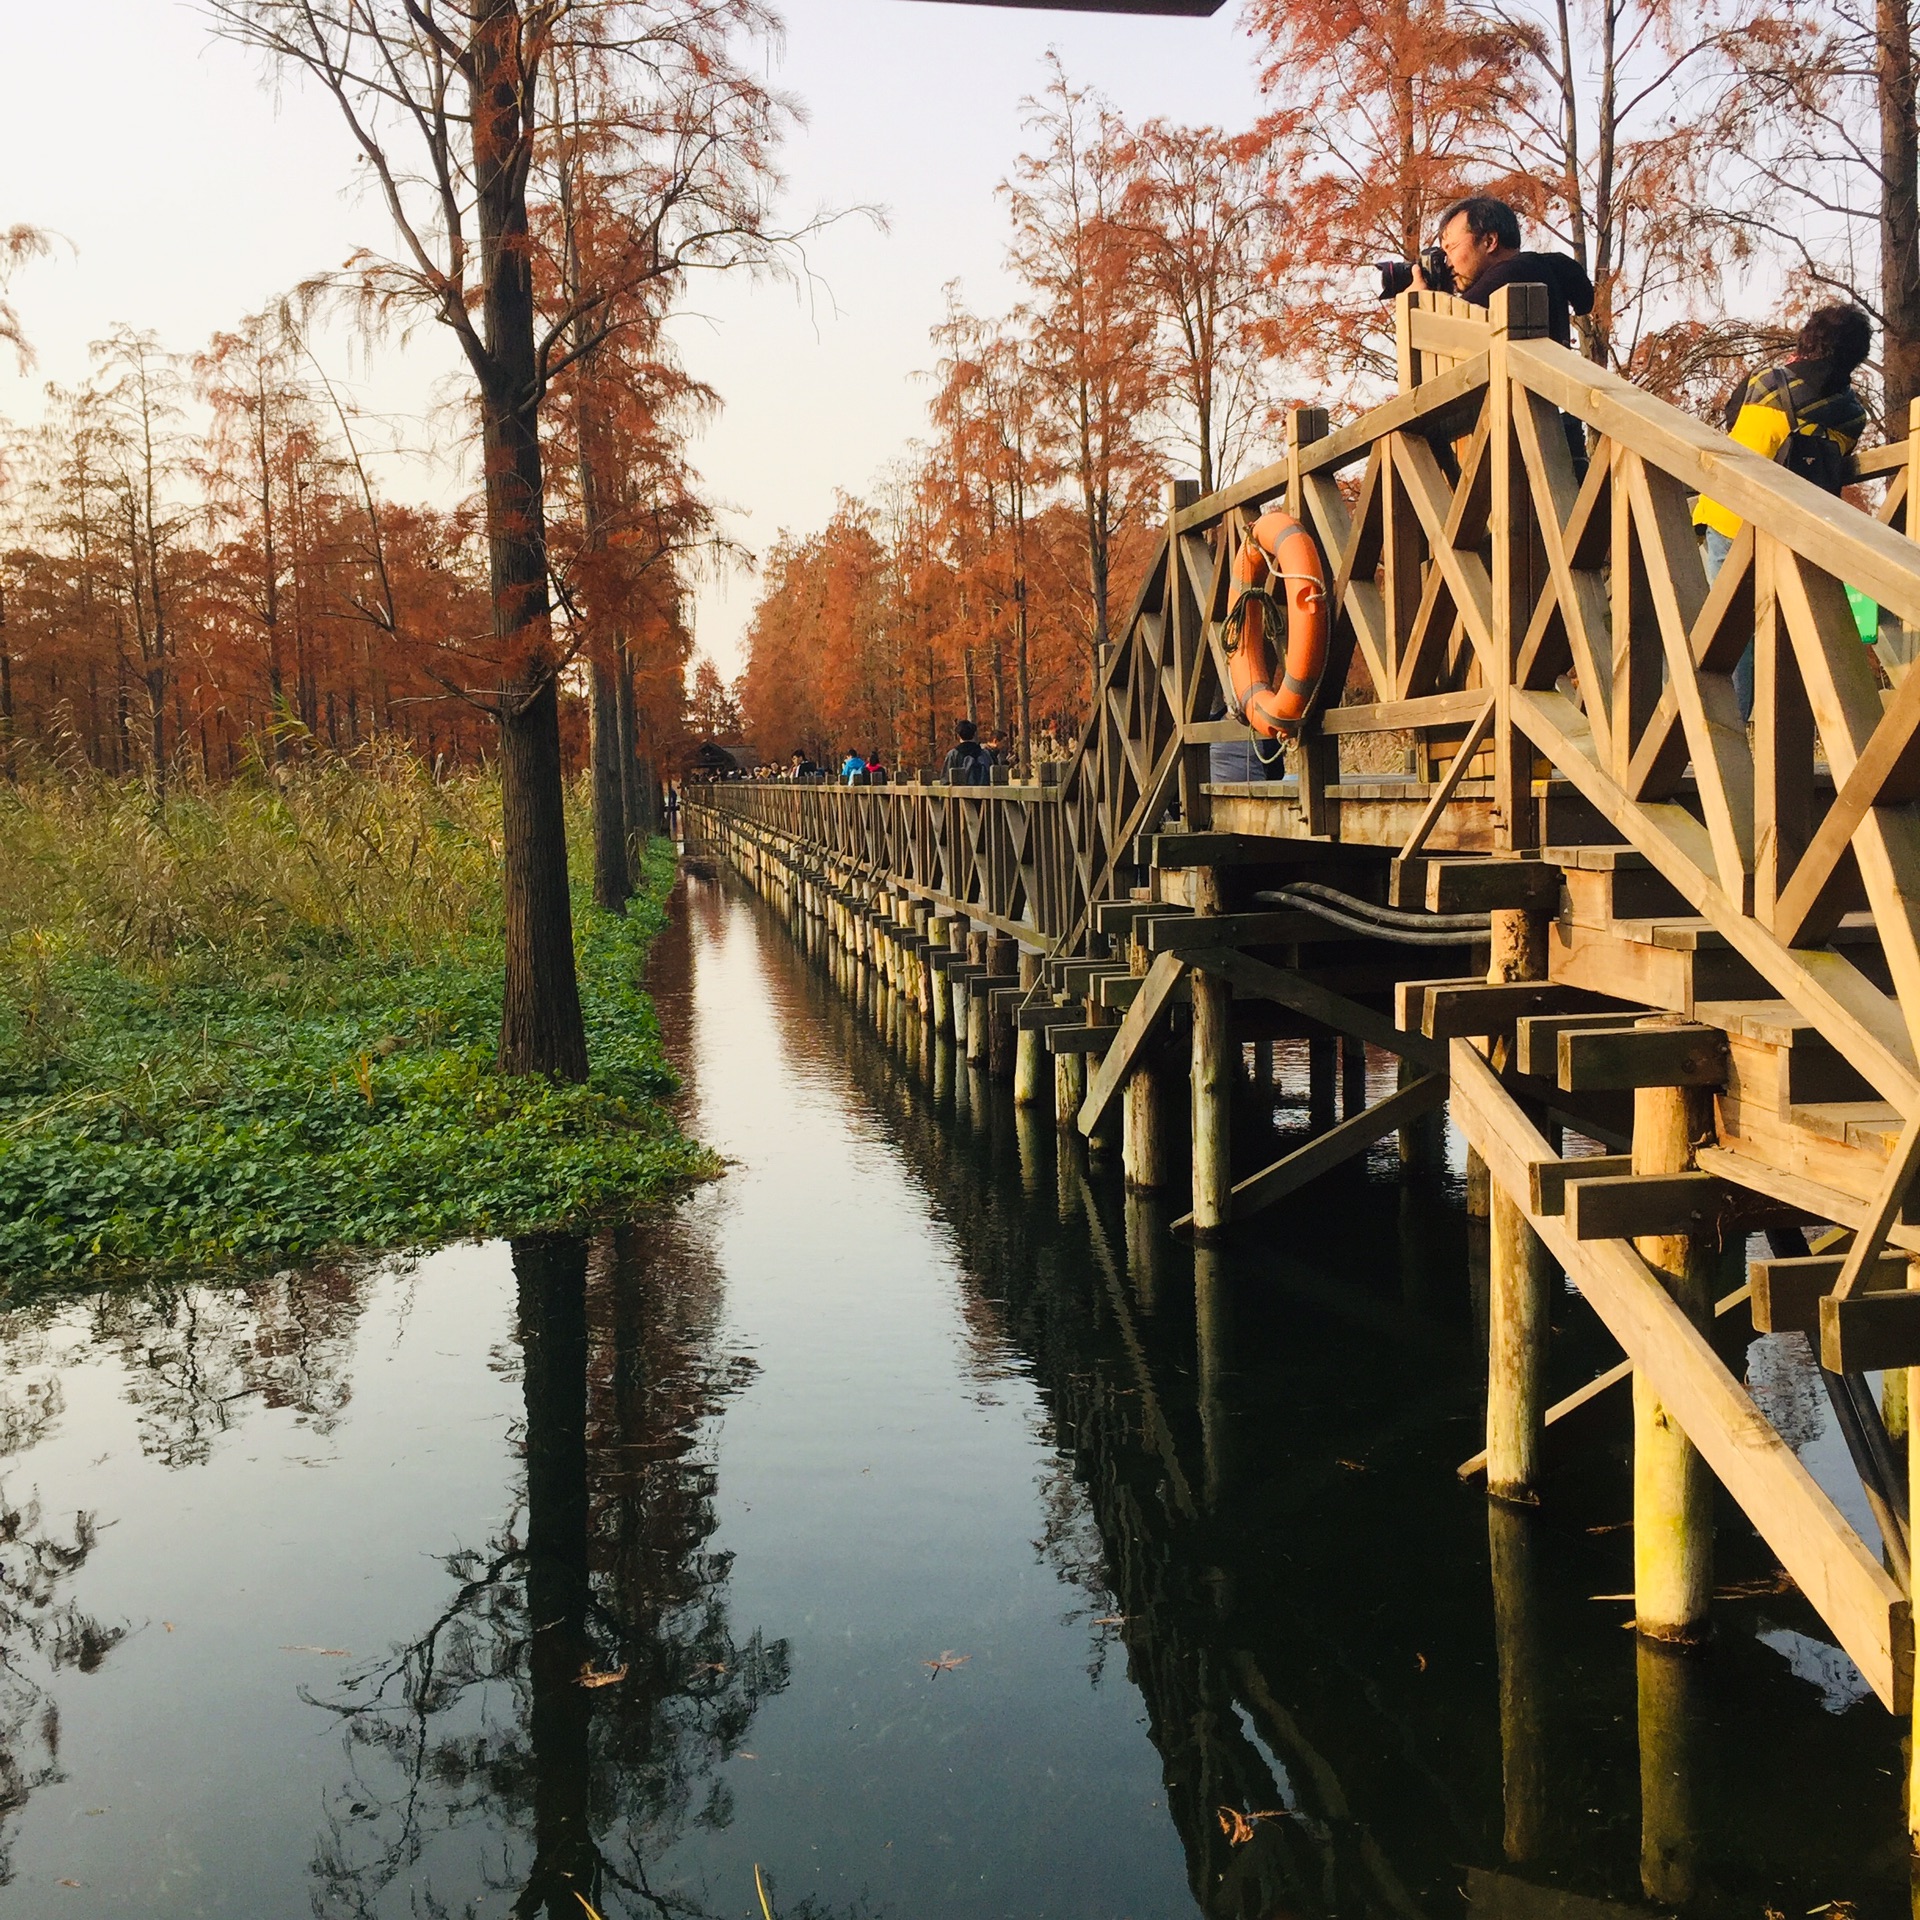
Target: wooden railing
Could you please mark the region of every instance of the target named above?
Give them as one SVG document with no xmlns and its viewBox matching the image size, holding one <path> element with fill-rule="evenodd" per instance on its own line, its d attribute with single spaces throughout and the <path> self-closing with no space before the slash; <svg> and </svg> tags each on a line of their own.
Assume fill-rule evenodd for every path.
<svg viewBox="0 0 1920 1920">
<path fill-rule="evenodd" d="M 1202 500 L 1175 489 L 1161 546 L 1119 639 L 1101 664 L 1087 730 L 1054 784 L 1023 787 L 721 787 L 714 801 L 891 893 L 922 897 L 1053 953 L 1082 951 L 1095 906 L 1136 884 L 1137 843 L 1169 822 L 1204 839 L 1158 850 L 1162 901 L 1180 870 L 1250 853 L 1230 832 L 1339 846 L 1349 885 L 1364 882 L 1367 850 L 1406 876 L 1441 851 L 1567 868 L 1608 862 L 1576 847 L 1630 849 L 1689 911 L 1683 925 L 1617 921 L 1617 945 L 1723 941 L 1739 997 L 1721 1016 L 1819 1036 L 1880 1100 L 1842 1098 L 1818 1186 L 1799 1161 L 1812 1137 L 1782 1090 L 1768 1156 L 1751 1157 L 1732 1136 L 1765 1104 L 1728 1069 L 1698 1172 L 1762 1191 L 1781 1217 L 1832 1221 L 1852 1234 L 1818 1327 L 1823 1362 L 1835 1372 L 1920 1364 L 1920 1291 L 1867 1292 L 1886 1244 L 1920 1255 L 1920 1220 L 1905 1217 L 1920 1156 L 1920 675 L 1905 668 L 1920 621 L 1920 549 L 1905 527 L 1920 476 L 1920 432 L 1861 461 L 1872 510 L 1836 499 L 1544 337 L 1544 290 L 1512 287 L 1485 313 L 1433 295 L 1404 297 L 1399 314 L 1403 392 L 1336 431 L 1313 409 L 1291 415 L 1284 460 Z M 1498 1047 L 1456 1039 L 1444 1058 L 1456 1123 L 1892 1708 L 1908 1703 L 1913 1649 L 1907 1593 L 1813 1481 L 1635 1249 L 1632 1227 L 1588 1238 L 1532 1190 L 1568 1172 L 1529 1112 L 1510 1018 Z M 1320 694 L 1280 781 L 1211 782 L 1209 747 L 1251 736 L 1228 712 L 1225 637 L 1233 564 L 1255 517 L 1281 504 L 1313 532 L 1331 584 L 1331 652 Z M 1163 952 L 1140 982 L 1080 1109 L 1082 1125 L 1132 1067 L 1183 972 L 1195 968 L 1430 1067 L 1441 1046 L 1308 980 L 1204 944 Z M 1629 979 L 1579 974 L 1576 951 L 1549 946 L 1557 986 L 1694 1015 Z M 1703 494 L 1745 523 L 1712 581 L 1690 515 Z M 1849 587 L 1882 610 L 1876 644 L 1863 644 Z M 1752 647 L 1752 723 L 1741 716 L 1733 672 Z M 1490 897 L 1523 876 L 1472 869 Z"/>
</svg>

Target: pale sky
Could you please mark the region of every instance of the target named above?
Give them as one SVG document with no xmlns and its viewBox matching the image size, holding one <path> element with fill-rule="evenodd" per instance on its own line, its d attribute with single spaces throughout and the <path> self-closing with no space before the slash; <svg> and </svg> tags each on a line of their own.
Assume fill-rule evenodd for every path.
<svg viewBox="0 0 1920 1920">
<path fill-rule="evenodd" d="M 849 220 L 811 245 L 814 291 L 712 280 L 693 288 L 681 334 L 689 367 L 721 390 L 727 410 L 694 455 L 742 543 L 764 552 L 781 528 L 813 529 L 829 515 L 837 488 L 860 493 L 923 427 L 930 342 L 951 279 L 979 310 L 1006 304 L 1004 216 L 994 191 L 1021 149 L 1020 98 L 1042 86 L 1041 56 L 1056 47 L 1074 80 L 1102 88 L 1129 115 L 1244 127 L 1259 109 L 1251 52 L 1230 2 L 1214 20 L 1145 20 L 898 0 L 786 0 L 787 38 L 773 77 L 804 102 L 810 124 L 788 147 L 789 212 L 879 202 L 889 230 Z M 309 274 L 338 265 L 356 245 L 388 246 L 391 228 L 376 201 L 353 191 L 353 157 L 328 102 L 295 83 L 270 92 L 251 57 L 211 40 L 202 14 L 173 0 L 62 0 L 60 5 L 9 9 L 10 111 L 0 125 L 0 226 L 23 220 L 59 231 L 74 249 L 19 274 L 11 295 L 39 357 L 28 378 L 0 365 L 0 414 L 17 422 L 37 417 L 41 383 L 81 378 L 90 342 L 124 319 L 187 351 Z M 429 330 L 351 370 L 359 392 L 394 417 L 424 416 L 454 361 L 446 343 Z M 699 594 L 696 640 L 732 675 L 755 584 L 742 578 Z M 414 466 L 389 473 L 395 492 L 448 487 Z M 330 343 L 334 372 L 348 373 L 349 341 Z M 424 444 L 426 425 L 404 431 L 409 444 Z"/>
</svg>

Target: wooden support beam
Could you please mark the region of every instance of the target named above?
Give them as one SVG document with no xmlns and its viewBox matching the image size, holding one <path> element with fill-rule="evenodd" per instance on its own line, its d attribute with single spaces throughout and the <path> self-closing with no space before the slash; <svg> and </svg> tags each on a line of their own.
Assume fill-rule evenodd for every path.
<svg viewBox="0 0 1920 1920">
<path fill-rule="evenodd" d="M 1620 1241 L 1577 1243 L 1552 1216 L 1535 1215 L 1532 1222 L 1552 1253 L 1654 1388 L 1890 1711 L 1905 1712 L 1910 1707 L 1913 1645 L 1910 1604 L 1903 1593 L 1685 1314 L 1630 1246 Z M 1554 1157 L 1547 1143 L 1478 1053 L 1461 1041 L 1452 1047 L 1452 1117 L 1510 1192 L 1525 1191 L 1528 1165 Z"/>
<path fill-rule="evenodd" d="M 1144 922 L 1150 952 L 1180 951 L 1191 952 L 1202 947 L 1313 943 L 1360 938 L 1311 914 L 1299 910 L 1279 909 L 1205 916 L 1183 914 L 1152 917 Z"/>
<path fill-rule="evenodd" d="M 1828 1292 L 1819 1302 L 1819 1353 L 1822 1365 L 1832 1372 L 1851 1373 L 1920 1366 L 1920 1290 L 1857 1292 L 1847 1299 Z"/>
<path fill-rule="evenodd" d="M 1713 1231 L 1729 1211 L 1730 1190 L 1710 1174 L 1694 1171 L 1669 1174 L 1582 1177 L 1576 1161 L 1563 1181 L 1563 1215 L 1568 1233 L 1578 1241 L 1675 1235 L 1693 1235 Z"/>
<path fill-rule="evenodd" d="M 1174 870 L 1231 865 L 1270 864 L 1299 858 L 1303 843 L 1266 835 L 1197 831 L 1141 835 L 1136 864 Z"/>
<path fill-rule="evenodd" d="M 1483 979 L 1400 983 L 1408 1016 L 1418 1007 L 1418 1031 L 1433 1040 L 1501 1034 L 1523 1016 L 1558 1011 L 1583 1011 L 1590 1008 L 1596 995 L 1548 981 L 1489 982 Z"/>
<path fill-rule="evenodd" d="M 1428 911 L 1448 914 L 1500 910 L 1552 911 L 1558 906 L 1562 883 L 1560 869 L 1537 859 L 1463 858 L 1429 858 L 1426 863 L 1424 905 Z"/>
<path fill-rule="evenodd" d="M 1820 1301 L 1831 1293 L 1844 1265 L 1843 1255 L 1814 1255 L 1752 1261 L 1748 1266 L 1754 1330 L 1759 1333 L 1801 1333 L 1816 1337 L 1820 1328 Z M 1862 1276 L 1862 1286 L 1872 1293 L 1906 1288 L 1910 1263 L 1902 1256 L 1883 1254 Z"/>
<path fill-rule="evenodd" d="M 1089 997 L 1099 1006 L 1115 1010 L 1125 1010 L 1132 1005 L 1140 989 L 1140 976 L 1122 974 L 1101 974 L 1092 982 Z M 1179 1004 L 1191 1004 L 1191 984 L 1184 976 L 1173 990 L 1172 999 Z"/>
<path fill-rule="evenodd" d="M 1448 1083 L 1444 1074 L 1428 1073 L 1367 1109 L 1347 1119 L 1232 1187 L 1228 1219 L 1239 1222 L 1272 1206 L 1322 1174 L 1362 1153 L 1377 1140 L 1445 1104 Z M 1190 1212 L 1171 1223 L 1174 1231 L 1183 1231 L 1193 1224 Z"/>
<path fill-rule="evenodd" d="M 1083 1025 L 1051 1026 L 1044 1031 L 1047 1050 L 1055 1054 L 1080 1053 L 1101 1053 L 1107 1050 L 1119 1034 L 1120 1028 L 1114 1025 Z"/>
<path fill-rule="evenodd" d="M 1515 1068 L 1520 1074 L 1555 1079 L 1558 1072 L 1558 1035 L 1564 1031 L 1591 1028 L 1617 1028 L 1640 1016 L 1633 1013 L 1614 1011 L 1523 1016 L 1516 1023 Z"/>
<path fill-rule="evenodd" d="M 1529 1205 L 1532 1212 L 1557 1216 L 1564 1213 L 1566 1184 L 1570 1180 L 1617 1177 L 1632 1174 L 1631 1153 L 1534 1162 L 1528 1166 Z"/>
<path fill-rule="evenodd" d="M 1076 1123 L 1083 1137 L 1091 1139 L 1125 1080 L 1125 1075 L 1171 1001 L 1176 988 L 1181 984 L 1185 969 L 1179 955 L 1167 954 L 1157 957 L 1139 987 L 1090 1086 Z"/>
<path fill-rule="evenodd" d="M 1072 1025 L 1081 1022 L 1084 1016 L 1082 1007 L 1078 1004 L 1062 1005 L 1046 1002 L 1037 1002 L 1033 1004 L 1017 1006 L 1014 1012 L 1017 1031 L 1045 1031 L 1051 1027 Z"/>
<path fill-rule="evenodd" d="M 1720 1029 L 1695 1023 L 1664 1026 L 1628 1026 L 1562 1030 L 1557 1039 L 1557 1081 L 1562 1090 L 1573 1092 L 1658 1087 L 1716 1087 L 1725 1084 L 1728 1068 L 1727 1036 Z"/>
<path fill-rule="evenodd" d="M 1349 1033 L 1383 1049 L 1427 1066 L 1431 1070 L 1444 1071 L 1447 1054 L 1445 1045 L 1398 1027 L 1387 1017 L 1296 973 L 1231 950 L 1202 950 L 1189 956 L 1192 966 L 1217 973 L 1231 982 L 1239 996 L 1273 1001 L 1339 1032 Z"/>
</svg>

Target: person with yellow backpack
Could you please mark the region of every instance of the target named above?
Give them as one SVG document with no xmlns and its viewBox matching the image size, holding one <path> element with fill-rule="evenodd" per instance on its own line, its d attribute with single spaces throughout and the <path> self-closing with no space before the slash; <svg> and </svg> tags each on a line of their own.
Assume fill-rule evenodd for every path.
<svg viewBox="0 0 1920 1920">
<path fill-rule="evenodd" d="M 1726 426 L 1732 439 L 1837 496 L 1854 475 L 1854 450 L 1867 423 L 1867 410 L 1851 384 L 1852 374 L 1866 359 L 1872 342 L 1868 314 L 1848 303 L 1817 308 L 1802 326 L 1790 357 L 1751 375 L 1736 388 L 1726 407 Z M 1694 507 L 1694 523 L 1703 530 L 1703 551 L 1708 580 L 1717 576 L 1743 523 L 1739 515 L 1703 495 Z M 1733 672 L 1742 719 L 1752 716 L 1754 655 L 1751 643 Z"/>
</svg>

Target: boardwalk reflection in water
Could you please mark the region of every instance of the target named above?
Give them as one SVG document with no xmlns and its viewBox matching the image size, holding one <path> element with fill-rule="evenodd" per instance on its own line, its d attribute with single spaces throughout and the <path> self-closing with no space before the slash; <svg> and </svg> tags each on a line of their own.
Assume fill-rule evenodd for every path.
<svg viewBox="0 0 1920 1920">
<path fill-rule="evenodd" d="M 1862 1917 L 1906 1911 L 1893 1730 L 1789 1594 L 1730 1599 L 1704 1659 L 1639 1654 L 1619 1627 L 1628 1563 L 1624 1474 L 1603 1458 L 1538 1517 L 1496 1510 L 1452 1476 L 1479 1429 L 1471 1253 L 1455 1193 L 1380 1164 L 1317 1188 L 1276 1233 L 1197 1258 L 1168 1235 L 1164 1215 L 969 1071 L 871 983 L 851 996 L 755 902 L 698 884 L 654 965 L 663 1024 L 690 1073 L 688 1123 L 738 1164 L 667 1220 L 592 1237 L 451 1250 L 414 1266 L 56 1302 L 7 1315 L 0 1351 L 0 1862 L 8 1913 L 424 1915 L 752 1915 L 760 1863 L 778 1915 L 1393 1916 L 1397 1920 L 1602 1920 L 1597 1906 L 1760 1918 L 1851 1900 Z M 1761 1586 L 1769 1563 L 1728 1513 L 1722 1578 Z M 1792 1365 L 1769 1350 L 1767 1391 L 1791 1396 Z M 1557 1364 L 1575 1379 L 1600 1356 L 1567 1349 Z"/>
<path fill-rule="evenodd" d="M 1475 1447 L 1482 1420 L 1473 1259 L 1454 1188 L 1406 1182 L 1385 1146 L 1367 1172 L 1324 1181 L 1271 1232 L 1217 1251 L 1182 1249 L 1156 1202 L 1119 1196 L 1113 1176 L 934 1042 L 886 986 L 823 945 L 816 958 L 835 984 L 819 1015 L 914 1173 L 968 1251 L 967 1284 L 1036 1370 L 1057 1439 L 1090 1503 L 1096 1539 L 1081 1551 L 1146 1704 L 1195 1903 L 1207 1914 L 1448 1913 L 1598 1915 L 1589 1903 L 1743 1913 L 1824 1911 L 1832 1900 L 1891 1915 L 1909 1907 L 1899 1795 L 1900 1733 L 1798 1600 L 1772 1591 L 1772 1561 L 1730 1504 L 1721 1510 L 1723 1600 L 1717 1644 L 1704 1656 L 1676 1656 L 1623 1638 L 1620 1594 L 1630 1582 L 1627 1470 L 1618 1449 L 1571 1478 L 1545 1515 L 1518 1514 L 1457 1485 L 1451 1467 Z M 1811 1382 L 1799 1342 L 1758 1341 L 1751 1358 L 1757 1385 L 1777 1396 Z M 1558 1363 L 1570 1386 L 1612 1358 L 1566 1335 Z M 1819 1418 L 1795 1440 L 1818 1452 Z"/>
</svg>

